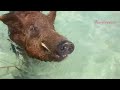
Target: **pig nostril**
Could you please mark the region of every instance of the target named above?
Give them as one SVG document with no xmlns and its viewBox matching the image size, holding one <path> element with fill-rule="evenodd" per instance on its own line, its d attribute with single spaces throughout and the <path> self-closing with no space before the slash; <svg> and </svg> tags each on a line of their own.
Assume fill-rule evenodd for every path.
<svg viewBox="0 0 120 90">
<path fill-rule="evenodd" d="M 68 46 L 61 46 L 60 50 L 63 51 L 68 48 L 66 47 Z"/>
<path fill-rule="evenodd" d="M 61 42 L 60 42 L 58 46 L 58 50 L 57 50 L 60 55 L 64 55 L 71 54 L 73 52 L 74 48 L 74 44 L 71 42 L 67 41 L 63 41 Z"/>
<path fill-rule="evenodd" d="M 71 54 L 74 50 L 74 44 L 70 43 L 72 44 L 69 45 L 68 54 Z"/>
</svg>

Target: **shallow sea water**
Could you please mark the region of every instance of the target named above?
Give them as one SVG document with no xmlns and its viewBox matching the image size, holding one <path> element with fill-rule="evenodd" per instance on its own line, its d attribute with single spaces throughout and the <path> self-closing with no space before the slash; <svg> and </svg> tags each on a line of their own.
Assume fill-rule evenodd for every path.
<svg viewBox="0 0 120 90">
<path fill-rule="evenodd" d="M 7 78 L 9 79 L 14 78 L 19 78 L 24 79 L 26 78 L 35 79 L 84 79 L 88 78 L 97 79 L 116 78 L 120 78 L 120 26 L 120 12 L 112 11 L 58 11 L 57 13 L 57 17 L 55 23 L 55 25 L 56 31 L 65 36 L 75 44 L 75 51 L 67 58 L 63 61 L 58 63 L 50 62 L 42 62 L 34 59 L 28 58 L 23 66 L 22 63 L 25 62 L 17 58 L 16 55 L 9 49 L 11 48 L 10 41 L 6 40 L 9 38 L 8 35 L 8 30 L 7 26 L 0 22 L 0 79 Z M 0 11 L 0 15 L 1 15 L 8 12 L 6 11 Z M 14 67 L 15 65 L 19 67 L 19 69 L 18 69 Z"/>
</svg>

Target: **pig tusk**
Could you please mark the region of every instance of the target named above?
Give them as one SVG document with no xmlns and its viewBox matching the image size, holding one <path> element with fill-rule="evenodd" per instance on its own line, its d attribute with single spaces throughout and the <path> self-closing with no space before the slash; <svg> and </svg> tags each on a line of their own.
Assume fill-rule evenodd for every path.
<svg viewBox="0 0 120 90">
<path fill-rule="evenodd" d="M 43 43 L 41 43 L 42 46 L 50 52 L 50 49 Z"/>
</svg>

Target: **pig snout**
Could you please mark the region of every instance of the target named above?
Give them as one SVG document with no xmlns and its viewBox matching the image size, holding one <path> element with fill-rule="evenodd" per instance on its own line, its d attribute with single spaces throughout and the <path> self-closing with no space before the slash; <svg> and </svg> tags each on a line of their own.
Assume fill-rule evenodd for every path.
<svg viewBox="0 0 120 90">
<path fill-rule="evenodd" d="M 57 51 L 60 56 L 62 56 L 70 54 L 74 51 L 74 44 L 72 42 L 68 41 L 64 40 L 66 41 L 61 41 L 57 46 Z"/>
</svg>

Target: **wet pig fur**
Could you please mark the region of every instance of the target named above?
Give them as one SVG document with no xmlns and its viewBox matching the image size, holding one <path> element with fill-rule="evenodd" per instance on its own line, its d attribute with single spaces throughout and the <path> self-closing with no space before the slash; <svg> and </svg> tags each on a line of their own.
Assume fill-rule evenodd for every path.
<svg viewBox="0 0 120 90">
<path fill-rule="evenodd" d="M 10 36 L 10 39 L 22 48 L 23 48 L 29 57 L 35 58 L 39 60 L 48 61 L 61 61 L 65 59 L 68 55 L 69 54 L 71 54 L 74 50 L 74 44 L 65 37 L 61 35 L 57 32 L 55 30 L 54 23 L 56 16 L 56 11 L 50 11 L 48 15 L 46 15 L 39 11 L 12 11 L 8 13 L 1 16 L 0 15 L 0 20 L 9 27 L 8 28 L 8 29 L 10 33 L 9 38 Z"/>
</svg>

